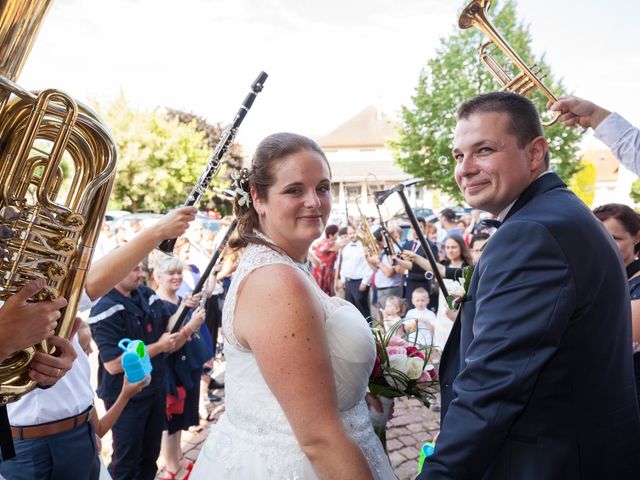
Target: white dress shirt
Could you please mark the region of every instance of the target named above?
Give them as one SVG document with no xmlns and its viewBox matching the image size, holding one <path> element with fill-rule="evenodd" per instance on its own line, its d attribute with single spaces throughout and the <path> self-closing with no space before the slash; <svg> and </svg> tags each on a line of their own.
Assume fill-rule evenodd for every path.
<svg viewBox="0 0 640 480">
<path fill-rule="evenodd" d="M 347 278 L 352 279 L 362 279 L 362 283 L 368 284 L 370 278 L 372 273 L 370 266 L 366 260 L 364 247 L 360 241 L 350 242 L 344 246 L 341 252 L 342 257 L 340 275 L 341 282 L 345 282 Z"/>
<path fill-rule="evenodd" d="M 625 167 L 637 175 L 640 175 L 640 130 L 632 125 L 626 120 L 618 114 L 614 112 L 607 116 L 598 126 L 595 130 L 595 137 L 603 142 L 611 149 L 613 153 Z"/>
<path fill-rule="evenodd" d="M 72 340 L 77 356 L 70 370 L 54 385 L 47 389 L 37 388 L 22 396 L 18 401 L 7 404 L 7 408 L 10 424 L 14 426 L 21 426 L 36 425 L 59 420 L 80 414 L 93 404 L 94 394 L 90 381 L 90 363 L 88 357 L 81 347 L 76 333 Z M 79 311 L 85 310 L 91 307 L 92 302 L 84 292 L 80 302 Z"/>
<path fill-rule="evenodd" d="M 76 334 L 72 342 L 77 354 L 76 358 L 71 369 L 54 385 L 50 388 L 46 389 L 37 388 L 24 395 L 16 402 L 6 404 L 11 426 L 21 426 L 36 425 L 59 420 L 80 414 L 93 404 L 94 393 L 90 383 L 90 366 L 89 359 L 79 344 Z"/>
</svg>

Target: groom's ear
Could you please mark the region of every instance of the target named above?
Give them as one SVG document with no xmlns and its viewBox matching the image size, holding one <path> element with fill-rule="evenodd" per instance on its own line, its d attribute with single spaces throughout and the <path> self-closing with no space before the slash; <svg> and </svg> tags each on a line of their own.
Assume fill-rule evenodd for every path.
<svg viewBox="0 0 640 480">
<path fill-rule="evenodd" d="M 546 159 L 548 150 L 548 144 L 546 138 L 543 136 L 538 136 L 529 143 L 530 163 L 530 171 L 545 171 L 548 167 Z"/>
</svg>

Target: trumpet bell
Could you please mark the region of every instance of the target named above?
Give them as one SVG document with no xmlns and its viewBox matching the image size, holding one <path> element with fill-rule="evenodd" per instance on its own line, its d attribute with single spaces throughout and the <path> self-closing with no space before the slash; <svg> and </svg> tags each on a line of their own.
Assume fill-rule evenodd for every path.
<svg viewBox="0 0 640 480">
<path fill-rule="evenodd" d="M 483 15 L 490 8 L 491 0 L 474 0 L 465 7 L 460 15 L 458 23 L 460 29 L 467 29 L 471 27 L 475 26 L 478 15 Z"/>
</svg>

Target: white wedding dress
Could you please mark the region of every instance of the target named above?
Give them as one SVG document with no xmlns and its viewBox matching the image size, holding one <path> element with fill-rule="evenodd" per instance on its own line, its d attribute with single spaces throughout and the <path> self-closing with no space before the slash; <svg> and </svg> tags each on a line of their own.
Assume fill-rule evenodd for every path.
<svg viewBox="0 0 640 480">
<path fill-rule="evenodd" d="M 233 314 L 235 307 L 237 288 L 246 276 L 255 269 L 269 264 L 282 263 L 304 270 L 325 310 L 326 329 L 341 418 L 347 432 L 360 447 L 366 458 L 374 477 L 378 480 L 396 479 L 380 443 L 373 430 L 364 398 L 369 377 L 375 358 L 375 347 L 373 337 L 365 320 L 355 307 L 343 300 L 329 297 L 317 287 L 313 278 L 304 268 L 288 257 L 265 246 L 250 244 L 242 254 L 223 308 L 223 327 L 226 339 L 224 348 L 226 364 L 225 385 L 225 412 L 212 428 L 196 462 L 190 478 L 194 480 L 214 479 L 255 480 L 295 479 L 310 480 L 318 478 L 310 462 L 299 446 L 283 410 L 267 385 L 252 353 L 238 343 L 233 332 Z M 308 373 L 313 382 L 313 372 Z"/>
</svg>

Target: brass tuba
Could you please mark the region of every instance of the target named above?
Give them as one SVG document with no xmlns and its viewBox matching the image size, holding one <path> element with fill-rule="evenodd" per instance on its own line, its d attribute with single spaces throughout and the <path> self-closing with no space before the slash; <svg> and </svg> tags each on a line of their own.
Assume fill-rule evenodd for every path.
<svg viewBox="0 0 640 480">
<path fill-rule="evenodd" d="M 0 10 L 0 224 L 0 299 L 5 300 L 33 278 L 45 278 L 46 285 L 34 301 L 64 296 L 68 302 L 58 323 L 56 335 L 69 337 L 83 289 L 86 271 L 90 262 L 115 176 L 116 148 L 110 133 L 94 112 L 59 90 L 27 91 L 15 83 L 30 51 L 39 29 L 51 4 L 51 0 L 3 0 Z M 51 353 L 53 349 L 43 342 L 28 349 L 14 353 L 0 364 L 0 404 L 10 403 L 37 386 L 28 375 L 28 367 L 37 348 Z"/>
<path fill-rule="evenodd" d="M 490 6 L 492 0 L 472 0 L 463 10 L 458 20 L 459 28 L 464 29 L 475 27 L 491 38 L 477 49 L 480 61 L 500 84 L 504 90 L 525 96 L 533 89 L 537 87 L 548 100 L 554 103 L 558 100 L 553 93 L 546 87 L 542 81 L 545 75 L 540 76 L 541 70 L 536 64 L 529 68 L 521 58 L 502 37 L 487 18 L 486 13 Z M 502 51 L 513 63 L 521 73 L 512 78 L 509 74 L 491 55 L 493 49 L 489 49 L 492 45 Z M 543 126 L 550 126 L 556 122 L 561 112 L 554 112 L 554 116 L 550 120 L 541 122 Z"/>
</svg>

